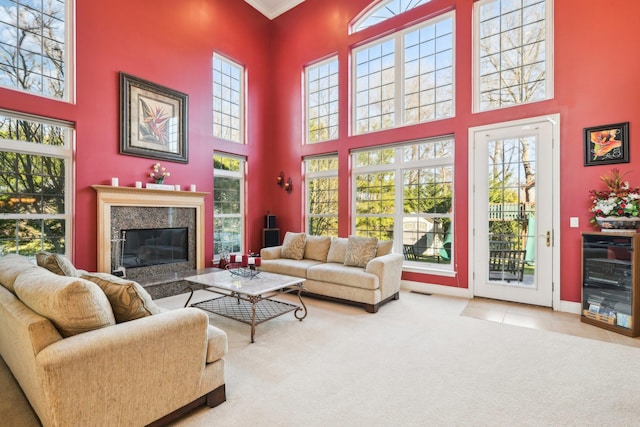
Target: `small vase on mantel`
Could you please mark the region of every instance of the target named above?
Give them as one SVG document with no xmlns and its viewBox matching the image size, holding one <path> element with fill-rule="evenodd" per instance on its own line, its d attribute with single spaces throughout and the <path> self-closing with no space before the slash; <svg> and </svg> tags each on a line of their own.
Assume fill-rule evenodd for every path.
<svg viewBox="0 0 640 427">
<path fill-rule="evenodd" d="M 640 217 L 610 217 L 597 217 L 596 220 L 598 224 L 603 232 L 635 232 L 640 226 Z"/>
<path fill-rule="evenodd" d="M 163 184 L 164 182 L 164 178 L 155 178 L 155 183 L 158 184 Z"/>
</svg>

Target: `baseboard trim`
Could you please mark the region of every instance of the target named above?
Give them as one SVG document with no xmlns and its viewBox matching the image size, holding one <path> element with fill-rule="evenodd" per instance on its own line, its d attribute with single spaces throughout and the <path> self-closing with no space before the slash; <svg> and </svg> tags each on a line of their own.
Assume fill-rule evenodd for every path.
<svg viewBox="0 0 640 427">
<path fill-rule="evenodd" d="M 436 294 L 466 298 L 468 299 L 473 297 L 468 288 L 458 288 L 434 284 L 419 282 L 405 280 L 401 280 L 401 289 L 407 291 L 424 294 Z"/>
</svg>

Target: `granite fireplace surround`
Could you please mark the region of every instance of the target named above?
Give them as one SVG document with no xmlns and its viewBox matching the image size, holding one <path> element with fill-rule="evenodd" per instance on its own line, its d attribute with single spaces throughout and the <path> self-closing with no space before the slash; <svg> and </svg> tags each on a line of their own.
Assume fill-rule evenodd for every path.
<svg viewBox="0 0 640 427">
<path fill-rule="evenodd" d="M 188 231 L 188 260 L 183 262 L 126 269 L 126 277 L 139 283 L 149 292 L 153 299 L 174 295 L 185 292 L 185 283 L 182 279 L 204 268 L 203 254 L 204 230 L 204 197 L 209 193 L 144 189 L 128 187 L 94 186 L 98 194 L 98 272 L 111 272 L 119 266 L 116 248 L 120 243 L 121 230 L 160 228 L 187 227 Z"/>
</svg>

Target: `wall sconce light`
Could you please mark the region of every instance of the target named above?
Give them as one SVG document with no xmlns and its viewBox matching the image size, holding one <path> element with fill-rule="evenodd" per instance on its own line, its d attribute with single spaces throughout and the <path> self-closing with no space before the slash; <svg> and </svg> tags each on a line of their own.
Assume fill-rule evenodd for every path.
<svg viewBox="0 0 640 427">
<path fill-rule="evenodd" d="M 287 181 L 284 185 L 284 187 L 285 191 L 290 192 L 291 192 L 293 187 L 292 186 L 292 180 L 290 176 Z"/>
<path fill-rule="evenodd" d="M 284 186 L 284 179 L 285 177 L 284 172 L 281 171 L 277 178 L 277 185 L 282 186 L 280 187 Z"/>
</svg>

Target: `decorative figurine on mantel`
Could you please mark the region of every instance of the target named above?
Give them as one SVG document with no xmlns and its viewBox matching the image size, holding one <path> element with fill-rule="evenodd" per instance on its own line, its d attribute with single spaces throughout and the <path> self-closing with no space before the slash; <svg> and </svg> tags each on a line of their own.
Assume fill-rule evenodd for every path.
<svg viewBox="0 0 640 427">
<path fill-rule="evenodd" d="M 165 178 L 170 176 L 170 172 L 167 171 L 166 168 L 159 163 L 155 163 L 152 167 L 153 171 L 149 175 L 154 181 L 157 184 L 163 184 Z"/>
</svg>

